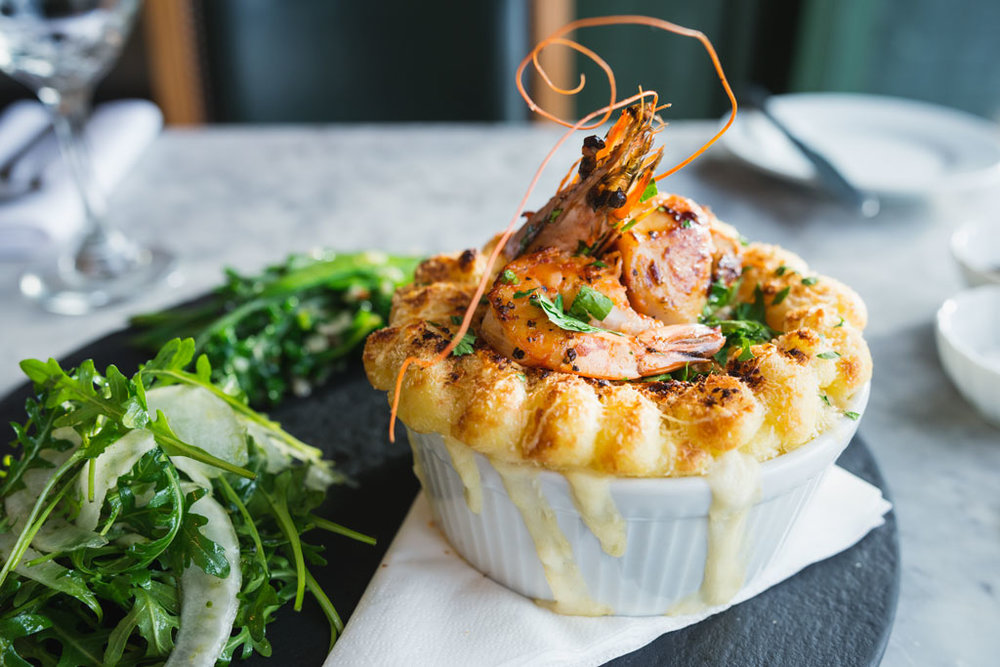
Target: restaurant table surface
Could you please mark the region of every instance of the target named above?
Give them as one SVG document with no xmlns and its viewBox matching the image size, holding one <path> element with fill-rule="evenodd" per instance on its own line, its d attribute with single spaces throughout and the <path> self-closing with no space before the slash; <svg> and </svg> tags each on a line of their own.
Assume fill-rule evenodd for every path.
<svg viewBox="0 0 1000 667">
<path fill-rule="evenodd" d="M 538 164 L 562 133 L 557 128 L 525 125 L 448 125 L 318 126 L 227 126 L 166 130 L 111 198 L 111 218 L 137 238 L 156 239 L 173 249 L 180 259 L 177 279 L 128 303 L 78 318 L 46 314 L 21 298 L 15 286 L 21 263 L 0 263 L 0 392 L 23 382 L 17 363 L 21 358 L 61 356 L 126 324 L 127 316 L 192 298 L 219 283 L 223 265 L 251 272 L 290 253 L 321 246 L 345 250 L 375 248 L 391 252 L 426 254 L 478 246 L 508 224 Z M 866 337 L 873 353 L 875 370 L 870 401 L 859 428 L 887 479 L 898 517 L 902 564 L 901 597 L 883 665 L 995 665 L 1000 645 L 1000 429 L 988 424 L 960 397 L 943 372 L 935 350 L 933 320 L 940 303 L 963 287 L 948 251 L 949 235 L 966 219 L 1000 216 L 1000 190 L 947 196 L 915 205 L 890 205 L 874 220 L 861 220 L 810 191 L 760 175 L 735 162 L 721 146 L 660 184 L 660 189 L 691 196 L 753 240 L 780 244 L 804 257 L 815 271 L 838 278 L 859 292 L 870 310 Z M 667 148 L 663 165 L 677 161 L 714 133 L 715 122 L 679 120 L 659 135 Z M 579 138 L 565 143 L 529 201 L 528 210 L 543 204 L 578 153 Z"/>
</svg>

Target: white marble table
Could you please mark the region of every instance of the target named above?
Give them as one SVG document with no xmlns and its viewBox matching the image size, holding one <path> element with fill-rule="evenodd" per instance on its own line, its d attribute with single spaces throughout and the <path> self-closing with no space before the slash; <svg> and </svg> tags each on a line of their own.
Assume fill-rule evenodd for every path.
<svg viewBox="0 0 1000 667">
<path fill-rule="evenodd" d="M 15 286 L 20 265 L 0 262 L 0 392 L 21 382 L 17 360 L 62 355 L 125 324 L 128 314 L 160 307 L 201 293 L 219 281 L 223 264 L 249 270 L 316 245 L 350 249 L 376 247 L 395 252 L 427 253 L 477 245 L 507 224 L 538 162 L 559 134 L 550 128 L 477 126 L 248 127 L 166 132 L 112 198 L 113 217 L 139 237 L 156 237 L 179 253 L 183 282 L 140 296 L 135 302 L 85 317 L 69 318 L 46 314 L 20 299 Z M 754 174 L 728 160 L 720 148 L 660 185 L 706 204 L 752 239 L 779 243 L 804 256 L 815 270 L 835 276 L 859 290 L 871 310 L 867 336 L 876 362 L 872 398 L 860 430 L 879 461 L 895 500 L 900 529 L 903 572 L 897 617 L 884 665 L 997 665 L 1000 638 L 1000 430 L 985 423 L 959 396 L 942 372 L 934 347 L 932 317 L 942 301 L 962 286 L 946 250 L 950 231 L 970 216 L 1000 216 L 1000 192 L 887 211 L 874 221 L 859 221 L 810 194 Z M 713 123 L 680 122 L 664 132 L 668 160 L 681 157 L 714 129 Z M 569 145 L 543 180 L 531 204 L 538 205 L 555 186 L 577 149 Z"/>
</svg>

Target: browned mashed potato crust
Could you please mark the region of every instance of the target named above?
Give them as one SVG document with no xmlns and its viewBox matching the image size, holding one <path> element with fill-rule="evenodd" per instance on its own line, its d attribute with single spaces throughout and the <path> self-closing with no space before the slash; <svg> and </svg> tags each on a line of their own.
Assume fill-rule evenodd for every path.
<svg viewBox="0 0 1000 667">
<path fill-rule="evenodd" d="M 716 455 L 738 448 L 763 461 L 800 447 L 842 416 L 843 405 L 871 378 L 872 360 L 862 334 L 868 315 L 856 292 L 832 278 L 810 274 L 804 260 L 777 246 L 752 243 L 743 253 L 745 273 L 738 299 L 752 302 L 755 285 L 765 293 L 767 324 L 781 334 L 770 342 L 752 347 L 754 359 L 739 363 L 732 354 L 724 373 L 707 375 L 690 382 L 616 382 L 527 367 L 494 351 L 479 336 L 472 354 L 452 356 L 426 369 L 411 366 L 402 385 L 398 417 L 411 429 L 451 436 L 485 455 L 509 462 L 530 462 L 558 471 L 586 470 L 619 476 L 656 477 L 703 474 Z M 462 317 L 485 267 L 484 255 L 473 249 L 430 258 L 418 268 L 414 283 L 396 292 L 389 327 L 372 333 L 364 349 L 364 364 L 371 385 L 391 395 L 399 369 L 407 355 L 427 360 L 445 348 L 456 329 L 451 317 Z M 483 316 L 484 306 L 480 306 L 473 321 L 474 334 Z M 788 295 L 775 306 L 772 301 L 785 287 Z"/>
</svg>

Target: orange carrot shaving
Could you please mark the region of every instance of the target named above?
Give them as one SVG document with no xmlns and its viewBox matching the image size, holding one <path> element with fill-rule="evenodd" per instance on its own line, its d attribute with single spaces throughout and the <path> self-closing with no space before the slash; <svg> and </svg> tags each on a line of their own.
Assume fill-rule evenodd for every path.
<svg viewBox="0 0 1000 667">
<path fill-rule="evenodd" d="M 590 49 L 563 36 L 580 28 L 625 24 L 643 25 L 662 29 L 677 34 L 698 39 L 707 51 L 732 106 L 731 114 L 725 126 L 700 148 L 674 167 L 654 177 L 657 181 L 676 172 L 698 157 L 730 128 L 736 117 L 737 103 L 713 46 L 703 33 L 659 19 L 641 16 L 620 15 L 576 20 L 559 29 L 538 43 L 519 65 L 516 74 L 517 89 L 531 110 L 543 117 L 569 128 L 550 150 L 540 164 L 508 225 L 490 254 L 483 275 L 467 308 L 459 328 L 448 345 L 431 359 L 408 357 L 403 361 L 396 378 L 390 418 L 390 440 L 395 442 L 395 425 L 405 373 L 412 364 L 425 369 L 450 356 L 469 329 L 477 306 L 484 294 L 494 265 L 507 242 L 513 234 L 526 205 L 548 163 L 568 138 L 580 129 L 593 129 L 602 125 L 609 119 L 614 111 L 637 102 L 644 104 L 649 97 L 655 112 L 670 105 L 657 108 L 658 98 L 656 91 L 643 91 L 618 101 L 615 77 L 609 65 Z M 560 88 L 553 83 L 538 60 L 540 52 L 552 44 L 566 46 L 588 57 L 603 70 L 608 79 L 610 90 L 609 104 L 574 122 L 566 121 L 550 113 L 536 104 L 524 87 L 523 74 L 530 62 L 549 88 L 560 94 L 569 95 L 580 93 L 587 81 L 582 73 L 578 85 L 571 89 Z M 609 132 L 607 144 L 611 145 L 616 132 L 621 132 L 622 122 L 621 118 Z M 649 172 L 643 176 L 641 184 L 648 183 L 650 176 Z M 561 190 L 569 175 L 559 184 Z M 645 188 L 635 188 L 640 195 Z"/>
</svg>

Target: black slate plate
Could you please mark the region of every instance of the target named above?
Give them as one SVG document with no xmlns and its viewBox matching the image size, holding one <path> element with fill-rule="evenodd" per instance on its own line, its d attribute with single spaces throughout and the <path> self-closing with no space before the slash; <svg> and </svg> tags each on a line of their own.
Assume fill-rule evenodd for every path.
<svg viewBox="0 0 1000 667">
<path fill-rule="evenodd" d="M 899 587 L 899 554 L 895 516 L 891 511 L 882 525 L 849 550 L 814 565 L 756 597 L 700 623 L 662 637 L 642 649 L 609 663 L 620 667 L 644 665 L 875 665 L 881 660 L 892 624 Z M 357 488 L 335 486 L 321 512 L 324 516 L 376 537 L 379 545 L 372 547 L 316 531 L 309 540 L 326 545 L 330 567 L 313 572 L 346 622 L 357 603 L 418 491 L 403 428 L 398 443 L 387 443 L 388 411 L 384 394 L 371 388 L 357 363 L 308 398 L 290 400 L 270 414 L 296 436 L 321 448 L 358 482 Z M 272 660 L 255 656 L 242 665 L 320 665 L 327 655 L 327 626 L 320 609 L 308 598 L 301 614 L 285 609 L 267 629 L 273 648 Z M 100 369 L 113 362 L 127 374 L 148 357 L 129 346 L 127 330 L 104 337 L 61 360 L 66 368 L 92 357 Z M 865 444 L 857 437 L 838 460 L 840 465 L 887 492 L 885 482 Z M 24 420 L 23 403 L 29 392 L 26 384 L 0 401 L 0 423 Z"/>
</svg>

